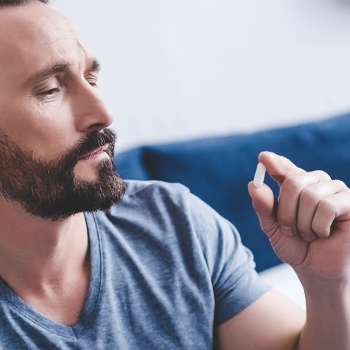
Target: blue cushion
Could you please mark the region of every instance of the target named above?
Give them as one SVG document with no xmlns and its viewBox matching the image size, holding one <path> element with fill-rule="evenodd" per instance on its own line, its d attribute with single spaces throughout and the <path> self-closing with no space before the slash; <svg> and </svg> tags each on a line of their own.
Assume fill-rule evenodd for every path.
<svg viewBox="0 0 350 350">
<path fill-rule="evenodd" d="M 179 182 L 189 187 L 192 192 L 201 198 L 234 224 L 240 232 L 244 244 L 251 249 L 255 257 L 258 272 L 281 263 L 274 254 L 266 237 L 261 231 L 256 215 L 251 205 L 251 200 L 247 191 L 247 184 L 253 177 L 257 163 L 257 155 L 264 150 L 269 150 L 288 157 L 299 166 L 307 170 L 323 169 L 334 178 L 340 179 L 350 185 L 350 114 L 341 116 L 322 121 L 289 127 L 266 130 L 249 134 L 237 134 L 143 147 L 124 152 L 116 155 L 117 169 L 121 175 L 130 179 L 156 179 L 169 182 Z M 277 195 L 277 187 L 269 177 L 265 181 L 272 187 Z"/>
<path fill-rule="evenodd" d="M 117 168 L 119 174 L 125 179 L 150 180 L 150 177 L 144 163 L 144 159 L 143 159 L 145 152 L 144 147 L 134 148 L 120 153 L 115 156 L 115 161 Z"/>
</svg>

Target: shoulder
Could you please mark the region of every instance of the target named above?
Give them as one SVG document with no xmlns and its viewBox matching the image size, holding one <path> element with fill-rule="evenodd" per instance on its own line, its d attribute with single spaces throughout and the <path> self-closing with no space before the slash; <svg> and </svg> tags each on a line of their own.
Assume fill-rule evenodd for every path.
<svg viewBox="0 0 350 350">
<path fill-rule="evenodd" d="M 189 230 L 195 233 L 203 246 L 209 245 L 207 241 L 216 237 L 220 242 L 227 233 L 231 239 L 237 239 L 237 233 L 234 227 L 207 204 L 199 198 L 191 193 L 189 189 L 183 185 L 178 183 L 170 183 L 159 181 L 148 181 L 126 180 L 127 190 L 121 201 L 106 211 L 98 212 L 98 215 L 104 216 L 111 220 L 118 218 L 119 222 L 130 222 L 134 223 L 138 222 L 144 226 L 149 226 L 150 222 L 162 224 L 163 229 L 166 222 L 168 228 L 179 228 L 183 231 Z"/>
<path fill-rule="evenodd" d="M 128 211 L 138 212 L 146 215 L 158 213 L 166 214 L 171 212 L 172 215 L 176 215 L 177 212 L 185 212 L 188 205 L 189 198 L 192 196 L 188 188 L 178 183 L 168 183 L 160 181 L 141 181 L 130 180 L 126 181 L 127 189 L 125 194 L 121 201 L 111 208 L 109 211 L 111 213 L 115 212 Z"/>
<path fill-rule="evenodd" d="M 112 222 L 116 226 L 121 227 L 136 228 L 144 230 L 149 229 L 151 233 L 160 231 L 163 235 L 167 232 L 172 232 L 176 231 L 178 235 L 188 238 L 192 235 L 199 241 L 199 244 L 205 251 L 208 246 L 213 246 L 213 239 L 223 244 L 224 236 L 228 235 L 230 240 L 234 239 L 238 242 L 237 233 L 232 225 L 198 197 L 192 194 L 188 188 L 178 183 L 168 183 L 160 181 L 142 181 L 126 180 L 127 190 L 121 201 L 107 210 L 95 213 L 99 220 Z"/>
<path fill-rule="evenodd" d="M 178 183 L 169 183 L 161 181 L 153 180 L 148 181 L 130 180 L 126 180 L 127 189 L 125 194 L 123 200 L 136 196 L 140 197 L 152 195 L 159 196 L 157 195 L 172 196 L 183 196 L 189 194 L 189 189 L 185 186 Z"/>
</svg>

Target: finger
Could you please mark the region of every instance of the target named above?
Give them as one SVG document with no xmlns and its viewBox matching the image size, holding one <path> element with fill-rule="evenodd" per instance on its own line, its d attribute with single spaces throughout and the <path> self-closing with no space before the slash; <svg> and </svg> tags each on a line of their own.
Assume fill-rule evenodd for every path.
<svg viewBox="0 0 350 350">
<path fill-rule="evenodd" d="M 272 152 L 265 151 L 260 153 L 258 158 L 260 162 L 264 164 L 268 172 L 274 180 L 278 182 L 279 185 L 281 185 L 285 179 L 291 175 L 297 174 L 305 172 L 304 170 L 298 167 L 288 159 L 282 156 L 280 156 Z"/>
<path fill-rule="evenodd" d="M 340 197 L 332 197 L 336 194 L 348 190 L 346 186 L 343 182 L 336 180 L 331 180 L 333 181 L 322 182 L 305 187 L 301 192 L 299 200 L 299 207 L 297 217 L 297 228 L 301 235 L 306 241 L 310 241 L 316 238 L 316 237 L 325 238 L 330 234 L 330 221 L 333 222 L 335 215 L 336 203 L 333 207 L 329 205 L 334 199 Z"/>
<path fill-rule="evenodd" d="M 279 225 L 283 234 L 290 236 L 295 235 L 298 231 L 297 227 L 298 219 L 298 213 L 301 212 L 299 208 L 300 196 L 303 191 L 310 186 L 320 182 L 329 181 L 331 180 L 328 174 L 321 171 L 315 171 L 313 172 L 305 172 L 292 175 L 286 178 L 282 184 L 281 183 L 277 215 Z M 307 233 L 309 234 L 303 239 L 310 241 L 316 237 L 311 229 Z M 315 206 L 309 221 L 309 225 L 311 226 L 311 222 L 315 208 Z M 307 213 L 310 214 L 310 208 L 308 208 Z"/>
<path fill-rule="evenodd" d="M 350 191 L 345 192 L 340 192 L 328 197 L 322 199 L 319 204 L 315 213 L 312 224 L 312 228 L 315 233 L 320 237 L 328 237 L 331 233 L 334 223 L 350 219 Z"/>
<path fill-rule="evenodd" d="M 278 225 L 276 217 L 276 209 L 274 196 L 272 190 L 265 184 L 264 184 L 258 188 L 254 186 L 253 182 L 248 183 L 248 190 L 250 195 L 252 199 L 252 205 L 256 212 L 259 219 L 262 230 L 270 237 L 278 229 Z"/>
</svg>

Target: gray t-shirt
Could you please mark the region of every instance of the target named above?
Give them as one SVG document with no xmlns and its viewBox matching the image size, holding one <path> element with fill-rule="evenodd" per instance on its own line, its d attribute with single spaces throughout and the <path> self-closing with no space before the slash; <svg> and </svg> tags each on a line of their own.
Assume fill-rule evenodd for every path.
<svg viewBox="0 0 350 350">
<path fill-rule="evenodd" d="M 10 290 L 4 283 L 0 281 L 0 349 L 13 350 L 38 349 L 42 350 L 69 349 L 93 350 L 182 349 L 213 349 L 213 330 L 216 324 L 221 324 L 237 314 L 253 302 L 269 289 L 259 278 L 255 271 L 251 253 L 242 246 L 238 235 L 233 226 L 181 185 L 153 181 L 147 182 L 129 181 L 126 195 L 120 203 L 108 210 L 85 215 L 89 232 L 92 269 L 90 287 L 86 304 L 76 325 L 68 326 L 54 322 L 37 312 Z"/>
</svg>

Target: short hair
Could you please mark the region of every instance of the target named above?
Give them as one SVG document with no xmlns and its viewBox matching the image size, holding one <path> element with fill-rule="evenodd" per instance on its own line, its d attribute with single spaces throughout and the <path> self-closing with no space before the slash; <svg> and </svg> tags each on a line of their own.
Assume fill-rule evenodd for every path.
<svg viewBox="0 0 350 350">
<path fill-rule="evenodd" d="M 0 0 L 0 7 L 11 6 L 17 6 L 24 5 L 36 2 L 41 2 L 45 4 L 48 4 L 49 2 L 49 0 Z"/>
</svg>

